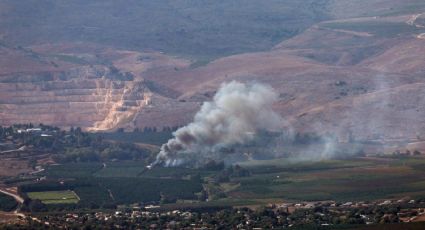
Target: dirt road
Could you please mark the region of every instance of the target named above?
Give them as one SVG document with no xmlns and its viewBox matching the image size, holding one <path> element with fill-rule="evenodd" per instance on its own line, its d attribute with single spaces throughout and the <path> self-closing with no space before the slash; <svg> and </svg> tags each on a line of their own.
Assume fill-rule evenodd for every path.
<svg viewBox="0 0 425 230">
<path fill-rule="evenodd" d="M 7 190 L 9 189 L 6 188 L 0 188 L 0 192 L 7 195 L 12 196 L 15 200 L 21 204 L 24 202 L 24 199 L 18 195 L 13 193 Z"/>
<path fill-rule="evenodd" d="M 11 212 L 1 212 L 1 216 L 4 218 L 5 217 L 13 218 L 14 217 L 20 217 L 23 219 L 27 218 L 26 217 L 25 214 L 21 213 L 18 211 L 20 206 L 24 201 L 24 199 L 17 194 L 16 193 L 16 188 L 15 190 L 12 188 L 0 188 L 0 192 L 9 196 L 12 196 L 19 204 L 15 211 Z"/>
</svg>

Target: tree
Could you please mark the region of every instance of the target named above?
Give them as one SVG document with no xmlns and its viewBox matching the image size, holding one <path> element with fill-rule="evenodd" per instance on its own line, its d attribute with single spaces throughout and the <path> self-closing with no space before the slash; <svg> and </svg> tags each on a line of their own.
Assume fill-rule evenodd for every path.
<svg viewBox="0 0 425 230">
<path fill-rule="evenodd" d="M 28 162 L 28 165 L 33 169 L 35 169 L 37 162 L 38 161 L 34 158 L 30 158 Z"/>
<path fill-rule="evenodd" d="M 31 200 L 28 207 L 31 212 L 43 212 L 47 211 L 47 209 L 46 205 L 41 202 L 40 200 L 36 199 L 35 200 Z"/>
<path fill-rule="evenodd" d="M 203 168 L 207 170 L 218 170 L 216 171 L 224 169 L 225 166 L 223 161 L 219 162 L 213 161 L 215 160 L 211 160 L 209 161 L 205 164 Z"/>
</svg>

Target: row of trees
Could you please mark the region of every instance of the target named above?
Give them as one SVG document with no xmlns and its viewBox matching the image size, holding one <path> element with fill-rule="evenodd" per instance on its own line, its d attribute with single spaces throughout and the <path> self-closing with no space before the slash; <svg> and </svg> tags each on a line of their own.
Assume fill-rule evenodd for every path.
<svg viewBox="0 0 425 230">
<path fill-rule="evenodd" d="M 27 130 L 35 127 L 31 124 L 23 124 L 7 127 L 0 127 L 0 138 L 4 138 L 11 135 L 13 141 L 19 146 L 31 146 L 37 151 L 53 153 L 56 160 L 62 163 L 69 162 L 87 162 L 106 161 L 114 159 L 119 160 L 143 160 L 150 161 L 154 154 L 151 150 L 137 146 L 131 143 L 115 143 L 106 140 L 100 135 L 95 135 L 85 132 L 80 128 L 71 127 L 69 131 L 61 130 L 59 128 L 48 126 L 41 124 L 36 128 L 41 128 L 42 132 L 18 132 L 18 130 Z"/>
</svg>

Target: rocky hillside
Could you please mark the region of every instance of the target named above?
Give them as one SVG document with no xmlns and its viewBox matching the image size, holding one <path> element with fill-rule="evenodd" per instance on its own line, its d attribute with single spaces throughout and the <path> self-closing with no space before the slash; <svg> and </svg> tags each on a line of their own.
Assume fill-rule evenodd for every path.
<svg viewBox="0 0 425 230">
<path fill-rule="evenodd" d="M 177 68 L 186 63 L 173 60 L 160 54 L 143 54 L 131 52 L 120 52 L 96 48 L 99 56 L 95 57 L 82 53 L 68 53 L 63 44 L 59 46 L 53 46 L 38 47 L 34 50 L 29 48 L 23 54 L 20 49 L 3 47 L 6 53 L 14 55 L 16 60 L 13 65 L 22 64 L 24 68 L 4 69 L 0 76 L 0 123 L 4 125 L 15 123 L 45 123 L 65 127 L 78 126 L 91 130 L 108 130 L 134 122 L 136 115 L 142 110 L 152 107 L 153 102 L 160 104 L 159 101 L 168 101 L 173 92 L 161 87 L 156 87 L 155 83 L 146 81 L 140 77 L 138 70 L 143 71 L 153 68 L 165 69 L 170 68 Z M 84 47 L 73 45 L 66 49 L 77 51 L 81 49 L 86 50 L 94 47 Z M 125 68 L 131 63 L 131 72 Z M 60 46 L 63 52 L 57 53 Z M 105 65 L 100 62 L 111 62 Z M 32 56 L 27 55 L 28 51 Z"/>
<path fill-rule="evenodd" d="M 322 5 L 310 6 L 315 9 L 320 9 L 314 22 L 304 23 L 300 31 L 284 38 L 267 48 L 263 44 L 260 52 L 240 48 L 237 54 L 205 62 L 205 59 L 188 58 L 184 55 L 174 56 L 155 51 L 130 51 L 117 48 L 114 42 L 89 43 L 94 41 L 64 42 L 38 40 L 23 47 L 4 42 L 0 48 L 0 125 L 29 122 L 50 124 L 64 127 L 80 126 L 88 130 L 113 130 L 119 128 L 127 129 L 184 125 L 190 121 L 202 102 L 210 100 L 222 82 L 234 80 L 245 81 L 258 81 L 270 84 L 280 93 L 280 100 L 274 107 L 287 120 L 287 125 L 299 132 L 334 133 L 342 140 L 375 141 L 395 144 L 421 142 L 425 139 L 425 35 L 424 20 L 425 4 L 421 1 L 410 0 L 402 4 L 398 1 L 386 0 L 359 1 L 348 11 L 344 5 L 351 1 L 324 1 Z M 14 31 L 10 36 L 23 35 Z"/>
</svg>

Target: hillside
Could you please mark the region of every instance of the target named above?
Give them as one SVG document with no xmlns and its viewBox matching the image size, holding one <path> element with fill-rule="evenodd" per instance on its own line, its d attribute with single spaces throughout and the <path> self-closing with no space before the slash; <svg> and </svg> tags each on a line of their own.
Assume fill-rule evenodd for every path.
<svg viewBox="0 0 425 230">
<path fill-rule="evenodd" d="M 286 120 L 288 125 L 298 132 L 334 133 L 342 141 L 352 138 L 359 141 L 375 141 L 396 145 L 422 141 L 425 131 L 423 118 L 425 114 L 424 95 L 425 53 L 424 2 L 417 0 L 402 2 L 391 0 L 358 1 L 353 5 L 348 1 L 272 1 L 268 4 L 261 4 L 256 1 L 224 1 L 196 3 L 186 0 L 167 2 L 139 1 L 130 8 L 114 1 L 95 1 L 85 4 L 60 1 L 43 1 L 39 4 L 29 1 L 1 1 L 0 17 L 0 125 L 16 123 L 44 123 L 63 127 L 78 126 L 94 131 L 154 127 L 161 128 L 187 124 L 202 103 L 211 99 L 220 84 L 231 80 L 264 82 L 274 87 L 280 93 L 280 100 L 274 107 Z M 18 19 L 23 12 L 26 16 Z"/>
<path fill-rule="evenodd" d="M 236 53 L 249 52 L 268 49 L 280 41 L 296 35 L 316 22 L 327 17 L 326 12 L 326 0 L 287 0 L 281 1 L 271 0 L 266 4 L 253 0 L 214 1 L 200 0 L 155 1 L 147 0 L 132 0 L 124 2 L 119 2 L 111 0 L 97 0 L 88 2 L 81 0 L 74 1 L 28 0 L 20 1 L 6 0 L 1 2 L 0 8 L 4 9 L 0 14 L 0 39 L 12 44 L 19 44 L 25 46 L 36 44 L 64 42 L 88 42 L 111 46 L 116 48 L 132 50 L 154 50 L 207 60 Z"/>
</svg>

